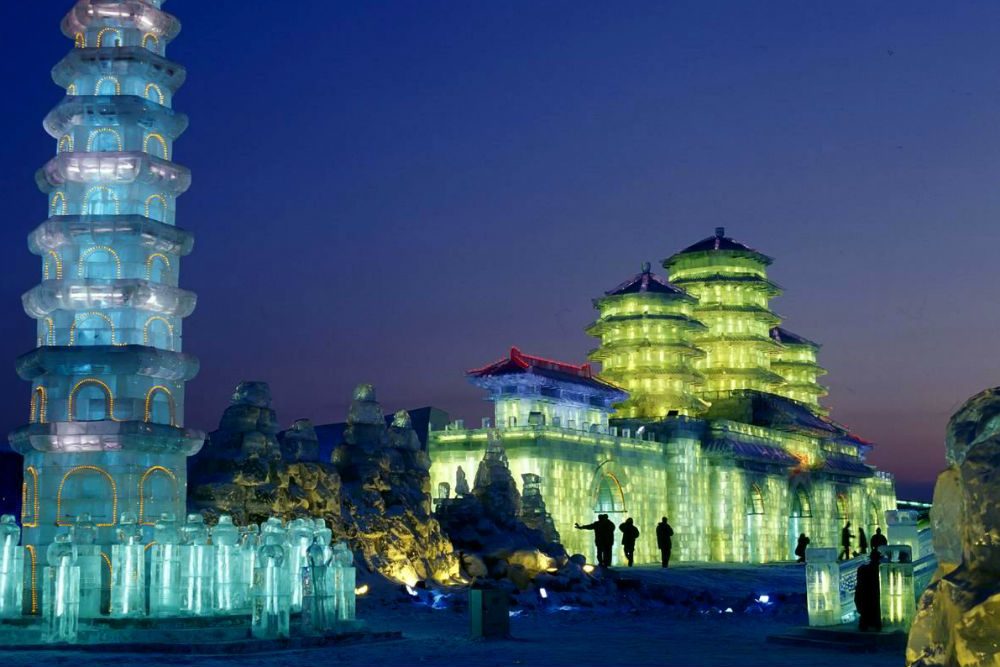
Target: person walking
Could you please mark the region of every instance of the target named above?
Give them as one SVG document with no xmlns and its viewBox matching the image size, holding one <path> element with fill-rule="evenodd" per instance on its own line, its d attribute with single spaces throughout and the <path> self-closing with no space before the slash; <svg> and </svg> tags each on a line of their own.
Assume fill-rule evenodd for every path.
<svg viewBox="0 0 1000 667">
<path fill-rule="evenodd" d="M 587 530 L 593 530 L 595 534 L 595 544 L 597 552 L 597 558 L 599 566 L 604 567 L 610 567 L 612 560 L 612 554 L 615 532 L 615 524 L 609 519 L 607 514 L 599 514 L 597 521 L 587 525 L 574 524 L 576 529 Z"/>
<path fill-rule="evenodd" d="M 806 550 L 811 539 L 804 533 L 801 533 L 797 541 L 797 545 L 793 553 L 797 556 L 797 563 L 806 563 Z"/>
<path fill-rule="evenodd" d="M 661 553 L 661 563 L 663 568 L 667 568 L 671 555 L 673 530 L 669 524 L 666 516 L 664 516 L 656 528 L 657 546 Z"/>
<path fill-rule="evenodd" d="M 635 526 L 632 517 L 625 520 L 618 528 L 623 533 L 622 544 L 628 567 L 632 567 L 634 560 L 635 543 L 640 534 L 639 529 Z"/>
<path fill-rule="evenodd" d="M 871 550 L 873 551 L 877 550 L 881 547 L 887 546 L 887 538 L 883 535 L 880 527 L 877 527 L 875 533 L 871 538 L 870 543 Z"/>
<path fill-rule="evenodd" d="M 859 527 L 858 534 L 859 554 L 868 554 L 869 542 L 863 527 Z"/>
<path fill-rule="evenodd" d="M 848 521 L 842 530 L 842 539 L 841 537 L 842 550 L 839 557 L 840 560 L 849 560 L 851 557 L 850 547 L 852 538 L 854 537 L 850 530 L 851 523 Z"/>
</svg>

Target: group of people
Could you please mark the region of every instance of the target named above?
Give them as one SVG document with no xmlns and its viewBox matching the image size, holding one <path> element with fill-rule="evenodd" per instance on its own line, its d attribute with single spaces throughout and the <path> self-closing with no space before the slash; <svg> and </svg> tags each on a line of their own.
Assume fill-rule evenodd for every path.
<svg viewBox="0 0 1000 667">
<path fill-rule="evenodd" d="M 869 541 L 863 528 L 859 528 L 858 539 L 858 551 L 852 552 L 852 541 L 855 536 L 851 531 L 851 523 L 847 522 L 842 530 L 841 539 L 842 548 L 837 560 L 848 560 L 853 557 L 869 553 L 869 548 L 874 551 L 887 545 L 887 539 L 882 533 L 881 528 L 877 528 L 874 534 Z M 804 563 L 806 559 L 806 550 L 811 541 L 805 533 L 801 533 L 798 539 L 794 553 L 799 563 Z"/>
<path fill-rule="evenodd" d="M 612 562 L 612 554 L 615 540 L 616 528 L 614 523 L 609 519 L 607 514 L 599 514 L 597 521 L 587 525 L 575 524 L 576 529 L 594 531 L 594 535 L 598 564 L 602 567 L 610 567 Z M 635 546 L 640 533 L 632 518 L 627 518 L 618 528 L 622 534 L 622 546 L 628 567 L 633 567 Z M 665 515 L 656 527 L 657 546 L 661 554 L 661 563 L 664 568 L 668 567 L 671 554 L 673 530 Z"/>
</svg>

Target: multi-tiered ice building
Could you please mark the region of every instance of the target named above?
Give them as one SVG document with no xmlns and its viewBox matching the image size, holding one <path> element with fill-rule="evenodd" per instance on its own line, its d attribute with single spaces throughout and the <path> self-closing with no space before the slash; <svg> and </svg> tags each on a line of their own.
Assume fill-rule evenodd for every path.
<svg viewBox="0 0 1000 667">
<path fill-rule="evenodd" d="M 644 533 L 635 550 L 639 561 L 658 561 L 654 529 L 661 516 L 667 515 L 675 531 L 673 554 L 680 560 L 760 562 L 791 558 L 799 534 L 807 533 L 813 546 L 836 546 L 845 521 L 872 534 L 877 526 L 886 530 L 884 513 L 896 507 L 893 479 L 864 462 L 871 445 L 830 419 L 818 399 L 827 392 L 816 380 L 824 372 L 817 362 L 818 345 L 784 329 L 768 303 L 781 290 L 767 278 L 771 258 L 731 238 L 722 230 L 663 261 L 669 279 L 654 275 L 647 263 L 638 274 L 594 301 L 599 316 L 586 330 L 601 341 L 589 357 L 603 366 L 598 376 L 588 366 L 549 361 L 513 350 L 509 357 L 469 373 L 472 383 L 487 389 L 496 409 L 493 421 L 471 431 L 458 424 L 430 434 L 432 489 L 453 487 L 457 470 L 474 471 L 489 438 L 499 434 L 516 480 L 529 473 L 539 475 L 546 504 L 567 549 L 593 556 L 592 533 L 573 530 L 574 522 L 591 522 L 594 513 L 606 513 L 619 522 L 630 516 Z"/>
<path fill-rule="evenodd" d="M 37 183 L 48 199 L 48 217 L 29 236 L 29 249 L 40 258 L 41 282 L 23 296 L 24 311 L 37 322 L 37 347 L 17 360 L 18 375 L 31 383 L 30 423 L 11 434 L 12 447 L 24 456 L 23 523 L 33 610 L 37 611 L 38 579 L 45 549 L 61 526 L 69 526 L 77 515 L 91 514 L 108 568 L 117 525 L 123 512 L 133 513 L 148 532 L 162 512 L 185 515 L 186 458 L 199 450 L 205 434 L 184 428 L 184 384 L 198 373 L 198 360 L 182 352 L 182 322 L 195 308 L 196 295 L 178 287 L 180 260 L 192 250 L 192 235 L 175 225 L 176 200 L 190 186 L 190 171 L 172 161 L 174 143 L 187 127 L 187 118 L 172 108 L 173 97 L 186 78 L 184 68 L 164 57 L 168 45 L 181 29 L 178 20 L 161 10 L 161 0 L 79 0 L 62 21 L 62 31 L 76 46 L 53 70 L 53 79 L 67 94 L 43 122 L 56 147 L 56 155 L 37 172 Z"/>
</svg>

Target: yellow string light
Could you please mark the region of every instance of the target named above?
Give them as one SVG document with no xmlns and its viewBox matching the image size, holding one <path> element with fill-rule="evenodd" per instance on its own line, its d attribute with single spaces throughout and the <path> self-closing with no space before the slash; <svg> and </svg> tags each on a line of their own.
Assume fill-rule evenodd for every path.
<svg viewBox="0 0 1000 667">
<path fill-rule="evenodd" d="M 146 322 L 143 329 L 143 343 L 148 347 L 150 338 L 150 326 L 154 321 L 158 321 L 162 323 L 167 327 L 170 338 L 170 349 L 173 349 L 173 343 L 174 329 L 168 320 L 160 316 L 151 316 Z"/>
<path fill-rule="evenodd" d="M 148 83 L 145 88 L 144 94 L 146 98 L 151 100 L 153 99 L 150 95 L 151 91 L 156 93 L 157 97 L 157 102 L 163 106 L 165 99 L 164 95 L 162 91 L 158 85 L 153 83 Z"/>
<path fill-rule="evenodd" d="M 110 128 L 100 128 L 90 132 L 87 144 L 87 152 L 93 152 L 94 145 L 98 137 L 107 134 L 113 135 L 116 141 L 117 149 L 118 153 L 124 151 L 123 144 L 123 140 L 120 134 L 117 130 Z"/>
<path fill-rule="evenodd" d="M 147 33 L 143 35 L 141 46 L 148 49 L 148 42 L 151 41 L 155 44 L 158 49 L 159 45 L 159 39 L 155 34 L 151 33 Z"/>
<path fill-rule="evenodd" d="M 86 36 L 82 33 L 78 32 L 75 36 L 74 43 L 75 41 L 75 48 L 86 48 Z"/>
<path fill-rule="evenodd" d="M 100 380 L 93 378 L 87 378 L 76 383 L 73 388 L 69 396 L 67 420 L 71 422 L 75 420 L 74 410 L 74 406 L 77 394 L 82 387 L 89 385 L 95 385 L 100 387 L 105 391 L 106 409 L 109 421 L 120 421 L 114 417 L 114 397 L 110 388 L 107 384 Z"/>
<path fill-rule="evenodd" d="M 167 160 L 169 160 L 169 149 L 165 138 L 161 134 L 153 132 L 146 135 L 143 142 L 143 151 L 150 154 L 149 145 L 151 140 L 158 142 L 162 149 L 162 157 Z"/>
<path fill-rule="evenodd" d="M 47 394 L 44 387 L 38 386 L 32 392 L 30 404 L 30 419 L 31 423 L 39 423 L 43 424 L 47 423 Z"/>
<path fill-rule="evenodd" d="M 116 524 L 117 512 L 117 490 L 115 482 L 111 475 L 101 468 L 90 465 L 80 465 L 71 469 L 65 474 L 60 483 L 57 494 L 57 507 L 56 526 L 69 526 L 73 524 L 63 520 L 61 511 L 62 495 L 65 484 L 71 476 L 79 472 L 90 471 L 99 473 L 107 479 L 111 487 L 112 493 L 112 519 L 110 523 L 101 523 L 95 524 L 99 527 L 111 527 Z"/>
<path fill-rule="evenodd" d="M 122 265 L 121 260 L 117 252 L 111 247 L 104 245 L 90 247 L 81 254 L 78 263 L 78 276 L 85 279 L 85 267 L 87 259 L 92 255 L 98 252 L 104 252 L 111 256 L 115 263 L 116 269 L 116 278 L 122 278 Z"/>
<path fill-rule="evenodd" d="M 114 95 L 121 95 L 121 84 L 117 77 L 111 76 L 106 76 L 101 78 L 96 82 L 94 95 L 101 95 L 101 89 L 103 84 L 107 82 L 114 82 Z"/>
<path fill-rule="evenodd" d="M 31 612 L 32 616 L 38 613 L 37 577 L 37 564 L 36 551 L 34 545 L 27 545 L 25 547 L 30 559 L 30 570 Z"/>
<path fill-rule="evenodd" d="M 115 34 L 118 38 L 120 44 L 122 41 L 122 35 L 120 30 L 116 28 L 107 27 L 100 30 L 97 37 L 97 47 L 101 49 L 104 45 L 103 42 L 104 36 L 110 32 Z"/>
<path fill-rule="evenodd" d="M 153 387 L 147 392 L 145 400 L 145 407 L 144 422 L 150 422 L 152 414 L 152 401 L 153 397 L 157 392 L 164 393 L 168 399 L 170 422 L 170 426 L 176 426 L 176 408 L 174 399 L 172 394 L 168 388 L 162 385 L 158 385 Z"/>
<path fill-rule="evenodd" d="M 176 491 L 176 476 L 172 471 L 162 466 L 153 466 L 146 470 L 140 479 L 139 486 L 139 499 L 140 504 L 139 511 L 139 523 L 142 525 L 155 525 L 155 522 L 150 522 L 144 521 L 145 504 L 144 487 L 146 480 L 153 474 L 157 472 L 166 474 L 174 485 Z"/>
<path fill-rule="evenodd" d="M 55 193 L 52 198 L 50 205 L 50 215 L 66 215 L 68 211 L 68 205 L 65 194 L 61 191 Z"/>
<path fill-rule="evenodd" d="M 39 485 L 37 472 L 33 466 L 28 466 L 25 472 L 32 482 L 32 494 L 31 498 L 32 502 L 29 504 L 27 500 L 28 486 L 28 479 L 26 478 L 22 485 L 22 513 L 21 511 L 22 524 L 24 528 L 34 528 L 38 527 L 39 515 L 39 510 L 38 489 Z M 33 509 L 33 515 L 29 522 L 26 511 L 29 506 Z"/>
<path fill-rule="evenodd" d="M 76 334 L 79 324 L 91 318 L 100 318 L 109 325 L 111 334 L 111 344 L 115 346 L 124 346 L 125 343 L 116 341 L 116 330 L 113 320 L 106 314 L 94 311 L 92 312 L 78 314 L 71 326 L 70 331 L 69 345 L 73 347 L 76 343 Z"/>
<path fill-rule="evenodd" d="M 66 90 L 68 96 L 75 96 L 77 93 L 77 88 L 75 83 L 68 85 L 67 90 L 67 92 Z"/>
<path fill-rule="evenodd" d="M 159 201 L 163 208 L 164 212 L 164 218 L 167 208 L 167 202 L 166 197 L 162 194 L 153 194 L 148 197 L 145 202 L 145 217 L 152 218 L 151 213 L 151 206 L 155 201 Z"/>
<path fill-rule="evenodd" d="M 146 274 L 147 280 L 152 280 L 152 274 L 153 262 L 158 259 L 163 262 L 167 271 L 170 271 L 171 265 L 168 257 L 161 253 L 153 253 L 147 258 L 146 267 Z"/>
<path fill-rule="evenodd" d="M 72 152 L 74 149 L 74 139 L 71 134 L 67 134 L 60 138 L 58 143 L 57 150 L 59 153 L 68 152 Z"/>
</svg>

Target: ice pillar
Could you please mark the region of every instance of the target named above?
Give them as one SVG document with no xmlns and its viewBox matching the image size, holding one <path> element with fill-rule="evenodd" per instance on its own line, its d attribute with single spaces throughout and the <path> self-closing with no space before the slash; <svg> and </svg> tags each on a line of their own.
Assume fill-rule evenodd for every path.
<svg viewBox="0 0 1000 667">
<path fill-rule="evenodd" d="M 146 616 L 145 592 L 145 554 L 142 542 L 142 530 L 135 514 L 127 512 L 122 514 L 117 532 L 118 544 L 112 546 L 112 581 L 111 616 L 120 618 L 127 617 Z"/>
<path fill-rule="evenodd" d="M 181 576 L 183 589 L 181 603 L 182 613 L 189 615 L 211 615 L 213 607 L 213 590 L 214 568 L 213 547 L 208 544 L 208 531 L 200 514 L 189 514 L 182 530 L 183 544 L 181 548 L 182 567 Z"/>
<path fill-rule="evenodd" d="M 230 613 L 243 607 L 242 566 L 240 548 L 238 543 L 240 538 L 239 532 L 229 515 L 221 515 L 217 524 L 211 532 L 215 563 L 214 602 L 213 608 L 218 613 Z"/>
<path fill-rule="evenodd" d="M 0 618 L 12 618 L 19 617 L 22 612 L 24 549 L 19 545 L 20 537 L 20 530 L 13 515 L 2 515 L 0 519 Z"/>
<path fill-rule="evenodd" d="M 253 590 L 254 599 L 252 621 L 252 635 L 257 638 L 270 639 L 289 636 L 290 596 L 290 576 L 288 572 L 287 550 L 284 539 L 284 532 L 279 526 L 277 530 L 267 524 L 262 539 L 264 543 L 258 550 L 254 575 Z"/>
<path fill-rule="evenodd" d="M 71 530 L 71 539 L 77 550 L 77 565 L 80 570 L 80 595 L 79 618 L 97 618 L 101 616 L 103 589 L 102 570 L 103 566 L 101 548 L 95 543 L 97 538 L 97 529 L 89 513 L 84 513 L 77 516 Z"/>
<path fill-rule="evenodd" d="M 333 550 L 333 572 L 336 598 L 337 617 L 339 621 L 351 621 L 355 619 L 356 594 L 355 593 L 356 571 L 353 565 L 353 554 L 344 542 L 336 544 Z"/>
<path fill-rule="evenodd" d="M 181 606 L 181 575 L 180 536 L 173 513 L 162 513 L 154 528 L 154 544 L 151 548 L 149 600 L 150 616 L 163 617 L 179 615 Z"/>
<path fill-rule="evenodd" d="M 62 533 L 55 536 L 55 540 L 47 549 L 47 566 L 44 571 L 45 589 L 43 599 L 43 640 L 49 643 L 75 643 L 78 632 L 80 571 L 76 564 L 77 552 L 68 533 Z"/>
<path fill-rule="evenodd" d="M 314 525 L 312 520 L 299 518 L 289 522 L 288 536 L 290 547 L 290 554 L 289 571 L 291 578 L 291 611 L 296 612 L 302 611 L 303 599 L 303 578 L 308 575 L 305 571 L 308 567 L 307 553 L 314 536 Z"/>
</svg>

